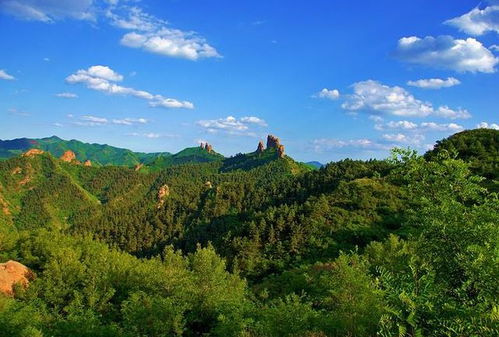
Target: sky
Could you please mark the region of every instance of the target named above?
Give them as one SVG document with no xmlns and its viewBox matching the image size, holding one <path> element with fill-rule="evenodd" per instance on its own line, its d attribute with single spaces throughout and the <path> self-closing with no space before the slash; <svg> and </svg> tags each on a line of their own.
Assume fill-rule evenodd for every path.
<svg viewBox="0 0 499 337">
<path fill-rule="evenodd" d="M 297 0 L 232 1 L 225 0 L 0 0 L 0 139 L 26 137 L 35 138 L 52 136 L 110 145 L 148 152 L 166 151 L 175 152 L 207 141 L 219 152 L 225 155 L 255 151 L 258 141 L 270 133 L 280 137 L 287 154 L 298 160 L 327 162 L 347 158 L 363 159 L 387 157 L 392 147 L 410 147 L 422 153 L 431 148 L 436 141 L 457 132 L 478 127 L 499 129 L 499 1 L 435 0 L 402 1 L 398 0 L 353 1 Z"/>
</svg>

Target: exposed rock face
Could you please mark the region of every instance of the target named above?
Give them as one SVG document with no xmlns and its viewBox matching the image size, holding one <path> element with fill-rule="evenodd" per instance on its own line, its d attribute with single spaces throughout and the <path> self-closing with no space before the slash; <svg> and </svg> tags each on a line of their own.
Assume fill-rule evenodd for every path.
<svg viewBox="0 0 499 337">
<path fill-rule="evenodd" d="M 259 142 L 256 152 L 258 153 L 262 153 L 265 149 L 263 142 L 264 141 L 259 141 Z"/>
<path fill-rule="evenodd" d="M 28 285 L 29 281 L 33 278 L 33 274 L 31 272 L 27 267 L 20 263 L 15 261 L 10 260 L 8 262 L 0 264 L 0 292 L 6 295 L 11 296 L 13 295 L 14 287 L 15 283 L 19 283 L 25 287 Z"/>
<path fill-rule="evenodd" d="M 90 160 L 86 160 L 83 165 L 86 166 L 90 167 L 91 165 L 92 167 L 92 164 Z"/>
<path fill-rule="evenodd" d="M 284 145 L 281 144 L 279 138 L 272 135 L 268 135 L 267 140 L 267 148 L 273 148 L 277 150 L 278 156 L 280 158 L 284 158 L 285 154 L 285 150 Z"/>
<path fill-rule="evenodd" d="M 213 146 L 206 142 L 207 143 L 202 143 L 201 142 L 200 147 L 205 150 L 209 153 L 211 153 L 213 150 Z"/>
<path fill-rule="evenodd" d="M 205 187 L 207 187 L 209 189 L 213 188 L 212 187 L 212 183 L 210 181 L 206 181 L 208 182 L 205 182 Z"/>
<path fill-rule="evenodd" d="M 279 145 L 277 149 L 278 153 L 278 157 L 280 158 L 284 158 L 285 154 L 285 150 L 284 145 L 280 144 Z"/>
<path fill-rule="evenodd" d="M 268 135 L 267 140 L 267 148 L 271 148 L 278 149 L 280 142 L 279 138 L 272 135 Z"/>
<path fill-rule="evenodd" d="M 74 152 L 70 150 L 68 150 L 64 152 L 64 153 L 60 158 L 62 161 L 67 162 L 71 162 L 75 160 L 76 160 L 76 156 Z"/>
<path fill-rule="evenodd" d="M 36 155 L 39 155 L 44 153 L 45 152 L 39 149 L 30 149 L 21 156 L 26 157 L 32 157 Z"/>
<path fill-rule="evenodd" d="M 158 192 L 158 208 L 159 208 L 164 204 L 165 198 L 169 196 L 170 192 L 169 186 L 165 184 L 161 186 Z"/>
<path fill-rule="evenodd" d="M 135 171 L 139 171 L 143 166 L 143 164 L 141 163 L 139 164 L 137 164 L 134 169 Z"/>
</svg>

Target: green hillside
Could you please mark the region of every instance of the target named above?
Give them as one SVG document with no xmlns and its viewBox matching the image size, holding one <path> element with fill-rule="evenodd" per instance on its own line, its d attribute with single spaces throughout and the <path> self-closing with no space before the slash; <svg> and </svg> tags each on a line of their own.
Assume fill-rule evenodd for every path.
<svg viewBox="0 0 499 337">
<path fill-rule="evenodd" d="M 126 336 L 237 336 L 258 337 L 483 336 L 490 337 L 498 335 L 498 244 L 499 203 L 495 194 L 482 188 L 482 179 L 472 174 L 481 160 L 488 162 L 497 149 L 485 145 L 468 164 L 443 151 L 437 156 L 426 158 L 402 149 L 386 160 L 341 160 L 314 170 L 273 148 L 227 158 L 201 148 L 189 148 L 175 155 L 158 156 L 139 171 L 127 166 L 86 166 L 61 161 L 49 153 L 14 157 L 0 162 L 0 263 L 12 259 L 27 266 L 35 273 L 27 288 L 16 286 L 13 297 L 0 295 L 0 335 L 19 337 L 32 336 Z M 473 143 L 488 144 L 483 132 L 471 132 L 462 139 L 458 148 L 474 148 Z"/>
</svg>

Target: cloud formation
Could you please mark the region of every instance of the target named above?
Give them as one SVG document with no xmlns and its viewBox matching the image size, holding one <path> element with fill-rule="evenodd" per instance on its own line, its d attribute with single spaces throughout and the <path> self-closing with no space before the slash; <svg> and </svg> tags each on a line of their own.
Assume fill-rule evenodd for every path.
<svg viewBox="0 0 499 337">
<path fill-rule="evenodd" d="M 324 152 L 340 149 L 346 148 L 350 148 L 368 150 L 388 150 L 392 147 L 390 145 L 384 144 L 368 139 L 364 138 L 358 139 L 352 139 L 344 140 L 328 138 L 320 138 L 312 141 L 312 146 L 315 152 L 319 153 Z"/>
<path fill-rule="evenodd" d="M 448 69 L 460 72 L 477 72 L 492 73 L 496 71 L 495 67 L 499 61 L 499 59 L 492 54 L 490 50 L 483 46 L 482 43 L 473 38 L 461 39 L 455 39 L 450 36 L 440 36 L 436 37 L 428 36 L 421 38 L 414 36 L 401 38 L 398 42 L 398 46 L 395 53 L 396 57 L 405 62 L 437 68 Z"/>
<path fill-rule="evenodd" d="M 330 89 L 324 88 L 318 93 L 314 95 L 314 97 L 323 98 L 327 99 L 334 100 L 338 99 L 340 96 L 339 90 L 335 89 Z"/>
<path fill-rule="evenodd" d="M 368 80 L 359 82 L 353 84 L 353 94 L 347 96 L 346 100 L 342 105 L 343 109 L 352 112 L 364 111 L 376 114 L 384 114 L 409 117 L 425 117 L 431 115 L 453 119 L 470 117 L 469 111 L 463 109 L 453 110 L 446 106 L 441 106 L 435 109 L 431 103 L 422 101 L 416 98 L 405 89 L 397 86 L 391 87 L 374 80 Z"/>
<path fill-rule="evenodd" d="M 15 78 L 15 77 L 9 74 L 4 70 L 0 69 L 0 79 L 7 80 L 14 80 Z"/>
<path fill-rule="evenodd" d="M 83 115 L 78 120 L 73 122 L 72 124 L 80 126 L 91 126 L 89 127 L 97 126 L 112 125 L 110 124 L 119 125 L 124 125 L 128 126 L 140 124 L 145 124 L 149 123 L 149 120 L 142 118 L 134 118 L 114 119 L 110 120 L 106 118 L 90 115 Z"/>
<path fill-rule="evenodd" d="M 428 122 L 416 123 L 405 120 L 398 121 L 391 121 L 384 123 L 381 121 L 377 121 L 374 128 L 379 131 L 392 130 L 398 130 L 414 132 L 444 131 L 455 132 L 459 131 L 464 129 L 463 126 L 455 123 L 444 123 Z"/>
<path fill-rule="evenodd" d="M 106 66 L 96 65 L 84 70 L 79 70 L 66 78 L 66 82 L 72 84 L 84 84 L 87 88 L 113 95 L 117 95 L 132 96 L 149 101 L 149 106 L 153 107 L 194 109 L 193 103 L 186 101 L 181 101 L 171 98 L 167 98 L 160 95 L 148 93 L 149 92 L 128 87 L 121 86 L 115 83 L 123 80 L 123 76 Z"/>
<path fill-rule="evenodd" d="M 435 78 L 427 79 L 422 79 L 414 81 L 409 81 L 408 80 L 407 85 L 421 88 L 426 89 L 438 89 L 455 86 L 460 84 L 461 82 L 457 79 L 453 77 L 449 77 L 446 79 Z"/>
<path fill-rule="evenodd" d="M 62 98 L 68 98 L 66 99 L 76 98 L 79 96 L 73 93 L 65 92 L 62 93 L 59 93 L 54 96 L 56 96 Z"/>
<path fill-rule="evenodd" d="M 459 17 L 454 18 L 446 21 L 444 23 L 458 28 L 461 31 L 475 36 L 482 35 L 488 32 L 494 32 L 499 33 L 499 5 L 493 5 L 480 9 L 477 7 Z"/>
<path fill-rule="evenodd" d="M 267 123 L 263 120 L 257 117 L 252 116 L 239 118 L 229 116 L 225 118 L 216 119 L 212 120 L 201 120 L 196 122 L 196 124 L 210 133 L 215 133 L 222 132 L 233 135 L 256 136 L 256 134 L 252 127 L 266 127 Z"/>
<path fill-rule="evenodd" d="M 116 0 L 4 0 L 0 0 L 0 11 L 24 20 L 52 23 L 59 20 L 65 19 L 88 20 L 93 22 L 104 21 L 115 27 L 130 31 L 121 38 L 120 43 L 125 46 L 140 49 L 165 56 L 183 58 L 191 60 L 196 60 L 202 58 L 221 57 L 217 50 L 206 41 L 206 39 L 194 32 L 171 28 L 167 22 L 145 12 L 140 7 L 123 4 Z"/>
<path fill-rule="evenodd" d="M 490 129 L 499 130 L 499 124 L 495 123 L 482 122 L 476 125 L 477 128 L 483 128 Z"/>
<path fill-rule="evenodd" d="M 66 0 L 62 1 L 44 0 L 2 0 L 0 3 L 0 10 L 23 20 L 51 23 L 57 20 L 68 18 L 80 20 L 95 20 L 96 12 L 95 1 L 91 0 Z"/>
</svg>

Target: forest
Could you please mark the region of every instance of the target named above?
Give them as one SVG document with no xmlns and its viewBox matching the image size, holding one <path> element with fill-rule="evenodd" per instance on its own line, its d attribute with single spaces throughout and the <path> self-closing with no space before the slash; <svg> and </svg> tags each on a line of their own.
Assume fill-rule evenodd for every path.
<svg viewBox="0 0 499 337">
<path fill-rule="evenodd" d="M 12 295 L 0 295 L 0 336 L 18 337 L 119 336 L 131 337 L 168 336 L 315 337 L 335 336 L 364 337 L 474 336 L 499 336 L 499 131 L 490 129 L 466 130 L 437 142 L 434 149 L 422 155 L 410 149 L 393 149 L 390 158 L 363 161 L 346 159 L 316 169 L 294 160 L 276 147 L 226 158 L 216 153 L 206 153 L 201 149 L 188 149 L 178 154 L 139 155 L 112 149 L 111 156 L 128 156 L 119 160 L 91 152 L 101 165 L 86 166 L 61 160 L 48 148 L 36 155 L 20 155 L 31 146 L 7 150 L 6 160 L 0 161 L 0 263 L 13 260 L 30 268 L 29 285 L 16 284 Z M 58 149 L 68 149 L 57 139 Z M 133 167 L 141 159 L 144 167 Z"/>
</svg>

